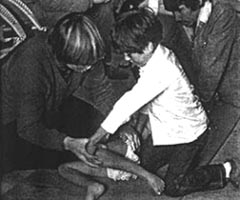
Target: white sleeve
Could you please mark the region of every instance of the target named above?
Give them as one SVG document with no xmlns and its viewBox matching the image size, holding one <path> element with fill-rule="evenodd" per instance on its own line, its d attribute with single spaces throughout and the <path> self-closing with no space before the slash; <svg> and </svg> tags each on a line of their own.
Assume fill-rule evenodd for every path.
<svg viewBox="0 0 240 200">
<path fill-rule="evenodd" d="M 114 133 L 121 125 L 129 120 L 132 114 L 133 114 L 138 110 L 164 91 L 171 83 L 171 78 L 164 76 L 164 73 L 159 72 L 159 70 L 155 70 L 150 68 L 150 70 L 142 76 L 141 75 L 138 81 L 132 89 L 124 94 L 115 104 L 112 110 L 104 121 L 101 125 L 106 131 L 110 133 Z"/>
</svg>

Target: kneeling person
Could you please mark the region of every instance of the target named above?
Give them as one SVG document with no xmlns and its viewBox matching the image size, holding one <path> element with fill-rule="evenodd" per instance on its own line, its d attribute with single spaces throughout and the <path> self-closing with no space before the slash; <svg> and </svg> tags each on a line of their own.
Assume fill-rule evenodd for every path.
<svg viewBox="0 0 240 200">
<path fill-rule="evenodd" d="M 194 93 L 194 88 L 190 83 L 182 67 L 173 52 L 161 44 L 162 34 L 162 27 L 155 15 L 150 9 L 145 8 L 124 13 L 117 19 L 113 33 L 113 39 L 120 51 L 124 53 L 125 59 L 135 64 L 139 68 L 140 76 L 136 84 L 115 103 L 112 110 L 102 123 L 100 127 L 90 139 L 88 149 L 101 141 L 107 135 L 112 134 L 124 123 L 130 119 L 136 112 L 140 112 L 146 115 L 149 119 L 147 125 L 150 129 L 150 135 L 145 139 L 141 145 L 141 165 L 147 170 L 153 173 L 157 173 L 159 168 L 167 164 L 169 165 L 167 172 L 164 178 L 165 186 L 164 194 L 171 196 L 183 196 L 192 192 L 223 188 L 230 179 L 232 183 L 239 173 L 233 160 L 220 164 L 203 166 L 199 166 L 200 160 L 200 154 L 207 140 L 210 133 L 207 115 L 198 97 Z"/>
</svg>

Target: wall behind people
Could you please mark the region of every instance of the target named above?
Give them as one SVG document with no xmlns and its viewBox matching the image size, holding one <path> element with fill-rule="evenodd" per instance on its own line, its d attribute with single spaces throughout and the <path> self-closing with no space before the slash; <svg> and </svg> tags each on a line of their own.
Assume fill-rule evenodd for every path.
<svg viewBox="0 0 240 200">
<path fill-rule="evenodd" d="M 92 0 L 78 0 L 80 1 L 72 0 L 68 1 L 64 0 L 55 1 L 45 0 L 2 0 L 0 5 L 1 7 L 1 14 L 0 19 L 1 23 L 0 28 L 0 40 L 1 44 L 0 49 L 0 59 L 6 60 L 12 50 L 25 40 L 28 39 L 34 35 L 34 30 L 44 31 L 48 28 L 52 27 L 59 18 L 65 14 L 71 12 L 83 12 L 92 6 L 93 3 Z"/>
<path fill-rule="evenodd" d="M 83 12 L 85 11 L 92 6 L 92 0 L 60 0 L 56 1 L 48 0 L 20 0 L 24 3 L 30 8 L 40 23 L 46 26 L 51 26 L 61 17 L 65 14 L 69 12 Z M 8 6 L 11 10 L 19 16 L 24 23 L 28 23 L 28 20 L 26 16 L 18 9 L 9 0 L 2 0 L 3 4 Z"/>
</svg>

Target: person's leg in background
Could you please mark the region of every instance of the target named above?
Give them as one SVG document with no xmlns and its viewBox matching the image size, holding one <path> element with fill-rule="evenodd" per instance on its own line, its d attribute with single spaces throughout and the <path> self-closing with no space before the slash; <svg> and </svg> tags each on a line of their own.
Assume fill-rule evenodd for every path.
<svg viewBox="0 0 240 200">
<path fill-rule="evenodd" d="M 2 199 L 2 183 L 3 169 L 3 164 L 2 166 L 3 160 L 3 147 L 2 138 L 2 134 L 0 134 L 0 164 L 1 162 L 0 167 L 0 200 Z M 2 126 L 0 122 L 0 130 L 2 130 Z"/>
<path fill-rule="evenodd" d="M 90 16 L 93 20 L 97 26 L 102 37 L 103 37 L 106 47 L 105 69 L 106 71 L 107 76 L 111 79 L 119 80 L 123 80 L 128 79 L 129 75 L 127 69 L 119 67 L 124 60 L 124 56 L 116 52 L 113 46 L 111 35 L 111 29 L 113 28 L 115 21 L 115 17 L 114 12 L 115 14 L 116 5 L 121 3 L 115 0 L 112 0 L 107 3 L 99 4 L 94 4 L 93 7 L 86 12 L 86 15 Z"/>
<path fill-rule="evenodd" d="M 183 68 L 187 76 L 193 85 L 195 85 L 197 80 L 196 78 L 197 73 L 195 68 L 194 70 L 194 63 L 192 59 L 192 45 L 185 31 L 181 25 L 175 21 L 174 17 L 162 14 L 159 14 L 159 19 L 162 24 L 163 28 L 163 35 L 162 44 L 170 49 L 174 52 Z"/>
</svg>

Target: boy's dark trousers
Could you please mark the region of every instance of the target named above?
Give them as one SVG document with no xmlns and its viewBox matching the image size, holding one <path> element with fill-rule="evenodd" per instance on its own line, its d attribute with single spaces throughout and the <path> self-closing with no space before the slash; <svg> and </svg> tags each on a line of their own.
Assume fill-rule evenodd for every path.
<svg viewBox="0 0 240 200">
<path fill-rule="evenodd" d="M 140 154 L 142 166 L 146 169 L 153 173 L 157 173 L 158 169 L 164 165 L 168 164 L 168 168 L 165 176 L 163 179 L 165 182 L 165 194 L 174 197 L 179 196 L 183 196 L 187 194 L 199 191 L 211 190 L 223 188 L 226 185 L 225 170 L 222 164 L 199 166 L 200 159 L 200 153 L 205 145 L 208 138 L 209 131 L 205 131 L 196 141 L 190 143 L 177 145 L 153 146 L 151 136 L 149 136 L 146 140 L 142 142 L 142 149 Z"/>
</svg>

